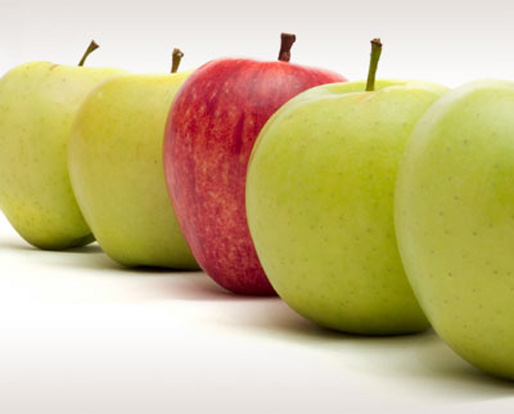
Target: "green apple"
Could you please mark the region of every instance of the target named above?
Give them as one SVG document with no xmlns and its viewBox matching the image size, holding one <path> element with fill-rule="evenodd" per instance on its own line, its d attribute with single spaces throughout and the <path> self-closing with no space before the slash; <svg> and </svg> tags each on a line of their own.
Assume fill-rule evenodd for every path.
<svg viewBox="0 0 514 414">
<path fill-rule="evenodd" d="M 123 265 L 132 266 L 151 266 L 193 269 L 198 268 L 179 227 L 167 193 L 162 160 L 162 145 L 167 115 L 176 92 L 191 72 L 169 74 L 125 76 L 106 81 L 95 89 L 85 101 L 76 118 L 69 147 L 69 168 L 73 189 L 82 212 L 100 246 L 112 258 Z M 178 66 L 181 53 L 177 48 L 174 54 L 174 72 Z"/>
<path fill-rule="evenodd" d="M 67 150 L 73 119 L 80 105 L 90 91 L 102 81 L 124 73 L 121 69 L 64 66 L 45 62 L 33 62 L 20 65 L 9 72 L 0 80 L 0 206 L 9 221 L 22 237 L 34 246 L 45 249 L 61 249 L 83 245 L 91 242 L 93 238 L 75 200 L 69 180 L 67 165 Z M 97 46 L 92 42 L 81 62 Z"/>
<path fill-rule="evenodd" d="M 357 334 L 382 335 L 409 333 L 425 330 L 429 325 L 415 298 L 405 275 L 397 248 L 393 220 L 393 193 L 397 170 L 406 143 L 416 123 L 431 104 L 447 90 L 442 86 L 428 83 L 401 81 L 378 81 L 374 87 L 374 69 L 380 44 L 375 38 L 368 82 L 354 82 L 324 85 L 307 91 L 285 104 L 265 125 L 255 145 L 249 164 L 246 192 L 246 204 L 249 227 L 260 260 L 271 283 L 281 297 L 298 313 L 325 327 Z"/>
<path fill-rule="evenodd" d="M 396 191 L 395 212 L 396 228 L 400 251 L 409 279 L 422 307 L 437 333 L 459 354 L 473 364 L 493 374 L 514 379 L 514 232 L 514 82 L 488 80 L 473 82 L 455 89 L 440 100 L 424 115 L 412 135 L 399 171 Z"/>
</svg>

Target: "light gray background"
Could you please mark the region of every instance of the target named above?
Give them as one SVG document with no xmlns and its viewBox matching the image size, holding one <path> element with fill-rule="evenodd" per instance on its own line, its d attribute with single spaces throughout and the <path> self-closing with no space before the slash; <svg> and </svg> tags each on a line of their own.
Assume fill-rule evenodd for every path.
<svg viewBox="0 0 514 414">
<path fill-rule="evenodd" d="M 275 59 L 278 51 L 278 37 L 281 30 L 297 33 L 298 40 L 293 49 L 293 62 L 334 69 L 354 81 L 365 77 L 368 63 L 369 41 L 372 37 L 381 37 L 384 43 L 384 51 L 379 71 L 379 77 L 420 79 L 438 82 L 453 86 L 475 78 L 509 78 L 514 71 L 512 17 L 514 6 L 507 0 L 492 0 L 481 2 L 443 0 L 423 1 L 394 0 L 384 1 L 303 1 L 237 0 L 195 1 L 147 0 L 143 2 L 116 1 L 0 0 L 0 71 L 4 72 L 15 65 L 30 60 L 49 60 L 60 63 L 76 63 L 90 39 L 94 37 L 103 47 L 90 58 L 90 65 L 120 66 L 134 72 L 151 72 L 168 71 L 171 48 L 178 45 L 186 54 L 182 68 L 194 68 L 210 59 L 223 56 L 246 56 L 261 59 Z"/>
<path fill-rule="evenodd" d="M 79 413 L 270 413 L 433 412 L 511 412 L 514 407 L 513 386 L 482 375 L 459 358 L 433 334 L 387 339 L 354 338 L 319 330 L 293 312 L 278 299 L 239 299 L 225 294 L 202 274 L 139 273 L 120 269 L 95 246 L 66 253 L 40 252 L 27 246 L 0 215 L 0 413 L 74 414 Z M 179 46 L 185 51 L 183 69 L 194 68 L 210 59 L 225 56 L 246 56 L 261 59 L 276 59 L 280 31 L 296 32 L 298 40 L 293 49 L 293 62 L 334 69 L 354 80 L 366 77 L 370 38 L 381 37 L 385 45 L 378 77 L 428 80 L 454 86 L 478 77 L 513 79 L 514 68 L 512 15 L 514 8 L 511 2 L 493 0 L 486 2 L 456 1 L 250 1 L 112 1 L 0 0 L 0 73 L 26 61 L 39 60 L 75 64 L 92 37 L 102 46 L 90 59 L 88 65 L 123 67 L 135 73 L 168 72 L 172 47 Z"/>
</svg>

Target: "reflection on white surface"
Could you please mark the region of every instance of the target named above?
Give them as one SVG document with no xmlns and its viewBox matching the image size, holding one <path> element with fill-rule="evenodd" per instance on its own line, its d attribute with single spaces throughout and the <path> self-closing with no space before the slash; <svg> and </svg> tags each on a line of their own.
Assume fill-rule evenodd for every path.
<svg viewBox="0 0 514 414">
<path fill-rule="evenodd" d="M 38 251 L 25 244 L 12 230 L 2 216 L 0 226 L 0 412 L 11 413 L 206 413 L 232 413 L 395 412 L 430 411 L 436 404 L 439 411 L 476 412 L 480 409 L 513 410 L 514 401 L 512 384 L 493 379 L 475 370 L 451 351 L 433 333 L 389 338 L 356 337 L 320 329 L 293 312 L 278 298 L 261 299 L 236 297 L 220 289 L 201 272 L 180 273 L 123 269 L 106 257 L 96 245 L 64 252 Z"/>
</svg>

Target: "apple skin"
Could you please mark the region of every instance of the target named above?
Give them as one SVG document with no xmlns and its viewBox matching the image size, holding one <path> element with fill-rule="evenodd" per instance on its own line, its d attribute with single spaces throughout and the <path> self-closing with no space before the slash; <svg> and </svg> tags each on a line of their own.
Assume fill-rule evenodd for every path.
<svg viewBox="0 0 514 414">
<path fill-rule="evenodd" d="M 376 335 L 406 334 L 425 330 L 429 325 L 415 298 L 404 272 L 396 244 L 393 220 L 393 194 L 397 168 L 406 143 L 415 124 L 432 103 L 447 90 L 443 86 L 419 82 L 377 81 L 375 91 L 365 92 L 365 82 L 325 85 L 306 91 L 283 106 L 268 122 L 259 135 L 249 163 L 246 190 L 246 203 L 249 226 L 259 258 L 271 283 L 281 298 L 292 308 L 305 317 L 324 327 L 355 334 Z"/>
<path fill-rule="evenodd" d="M 168 111 L 176 92 L 191 72 L 151 75 L 129 75 L 108 80 L 96 88 L 84 102 L 75 120 L 69 148 L 69 170 L 73 189 L 82 212 L 100 246 L 112 259 L 126 266 L 150 266 L 183 269 L 199 269 L 197 264 L 189 249 L 176 220 L 168 195 L 163 171 L 162 144 Z"/>
<path fill-rule="evenodd" d="M 0 81 L 0 206 L 6 217 L 21 236 L 32 245 L 44 249 L 62 249 L 84 245 L 94 240 L 75 200 L 69 180 L 67 165 L 67 150 L 73 119 L 80 105 L 92 89 L 102 81 L 126 73 L 120 69 L 66 66 L 43 62 L 32 62 L 18 66 L 6 74 Z"/>
<path fill-rule="evenodd" d="M 245 185 L 247 164 L 255 140 L 264 123 L 281 105 L 305 89 L 325 83 L 346 81 L 343 77 L 335 73 L 280 61 L 274 62 L 263 62 L 247 59 L 221 59 L 207 63 L 196 71 L 184 84 L 173 103 L 168 120 L 164 145 L 164 165 L 169 192 L 177 217 L 186 239 L 197 261 L 207 274 L 223 287 L 235 293 L 253 295 L 272 295 L 274 292 L 261 267 L 250 236 L 245 211 Z"/>
<path fill-rule="evenodd" d="M 460 355 L 474 365 L 494 375 L 514 379 L 514 258 L 512 251 L 514 239 L 514 82 L 484 80 L 470 83 L 454 89 L 435 104 L 424 116 L 415 129 L 408 146 L 399 172 L 396 193 L 395 221 L 401 255 L 407 274 L 422 307 L 437 333 Z"/>
</svg>

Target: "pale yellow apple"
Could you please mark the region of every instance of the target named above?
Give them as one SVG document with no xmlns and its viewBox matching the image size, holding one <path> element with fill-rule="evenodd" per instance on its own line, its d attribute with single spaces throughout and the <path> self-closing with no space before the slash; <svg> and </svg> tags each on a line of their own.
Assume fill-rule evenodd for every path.
<svg viewBox="0 0 514 414">
<path fill-rule="evenodd" d="M 69 151 L 69 166 L 73 187 L 81 209 L 99 244 L 108 255 L 119 263 L 129 266 L 153 266 L 190 269 L 198 267 L 181 232 L 167 193 L 162 160 L 162 144 L 167 115 L 175 94 L 190 72 L 172 74 L 127 76 L 113 79 L 102 84 L 88 97 L 77 116 Z"/>
<path fill-rule="evenodd" d="M 93 238 L 75 200 L 70 183 L 67 166 L 67 149 L 74 117 L 78 109 L 90 91 L 102 81 L 124 73 L 119 69 L 56 65 L 48 62 L 33 62 L 20 65 L 9 72 L 0 80 L 0 206 L 9 221 L 23 238 L 34 246 L 45 249 L 60 249 L 83 245 L 91 242 Z"/>
</svg>

